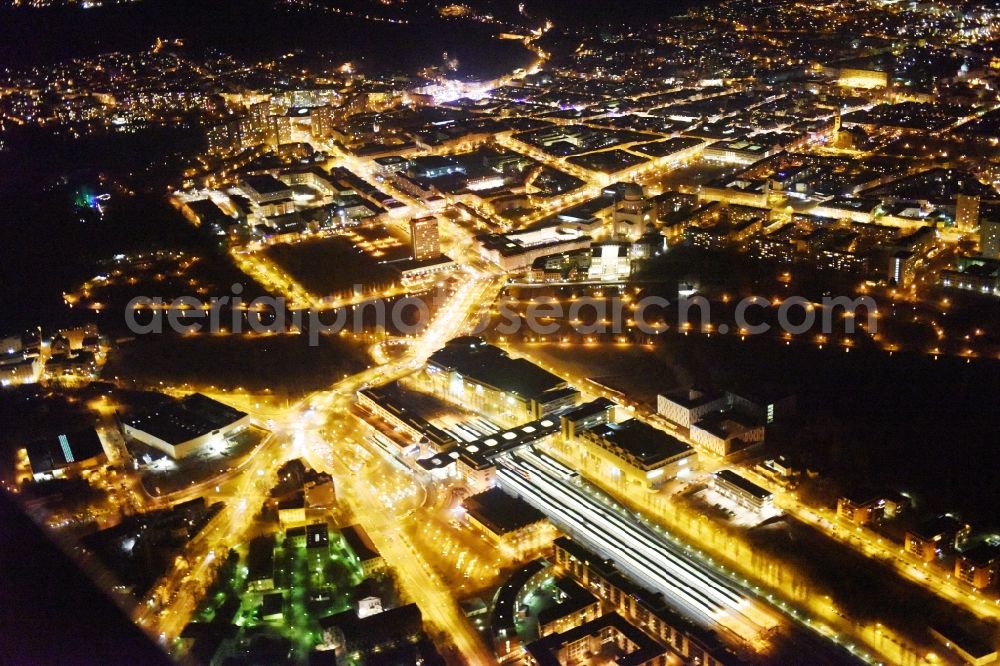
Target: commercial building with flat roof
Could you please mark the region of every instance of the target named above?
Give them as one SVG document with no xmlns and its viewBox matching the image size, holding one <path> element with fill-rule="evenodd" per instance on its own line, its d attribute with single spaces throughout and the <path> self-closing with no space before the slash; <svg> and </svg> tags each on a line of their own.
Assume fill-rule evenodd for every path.
<svg viewBox="0 0 1000 666">
<path fill-rule="evenodd" d="M 241 179 L 237 188 L 243 193 L 254 203 L 259 205 L 284 199 L 290 199 L 293 193 L 288 185 L 274 177 L 269 175 L 247 175 Z"/>
<path fill-rule="evenodd" d="M 510 496 L 497 486 L 483 492 L 466 498 L 462 503 L 467 512 L 468 521 L 491 541 L 517 558 L 523 557 L 528 553 L 544 547 L 546 533 L 551 534 L 551 528 L 545 529 L 549 523 L 545 515 L 520 498 Z"/>
<path fill-rule="evenodd" d="M 86 468 L 98 466 L 107 460 L 106 452 L 95 428 L 89 427 L 84 429 L 60 434 L 32 441 L 26 447 L 29 462 L 34 480 L 39 480 L 64 477 Z"/>
<path fill-rule="evenodd" d="M 451 341 L 430 356 L 426 365 L 425 374 L 436 393 L 481 413 L 486 413 L 508 423 L 515 423 L 534 418 L 538 418 L 562 408 L 579 403 L 579 393 L 564 380 L 525 359 L 511 357 L 504 351 L 477 337 L 460 337 Z"/>
<path fill-rule="evenodd" d="M 773 494 L 769 491 L 731 470 L 725 469 L 713 474 L 713 488 L 722 495 L 731 499 L 741 506 L 756 512 L 761 512 L 772 508 Z"/>
<path fill-rule="evenodd" d="M 466 498 L 462 503 L 470 520 L 496 540 L 506 534 L 517 531 L 546 520 L 545 515 L 519 498 L 508 495 L 497 486 L 486 491 Z"/>
<path fill-rule="evenodd" d="M 963 626 L 956 623 L 939 622 L 929 627 L 930 634 L 945 646 L 959 655 L 965 663 L 974 666 L 984 666 L 998 662 L 998 650 L 993 644 L 992 636 L 985 632 L 973 632 Z"/>
<path fill-rule="evenodd" d="M 692 387 L 688 389 L 681 389 L 663 394 L 657 395 L 657 412 L 672 422 L 688 429 L 706 413 L 725 407 L 728 403 L 727 397 L 724 393 Z"/>
<path fill-rule="evenodd" d="M 735 409 L 725 409 L 704 415 L 699 421 L 690 427 L 690 440 L 701 449 L 722 457 L 726 457 L 736 453 L 743 452 L 762 444 L 765 438 L 765 426 Z"/>
<path fill-rule="evenodd" d="M 457 440 L 446 431 L 434 425 L 412 410 L 405 398 L 406 392 L 397 381 L 382 386 L 365 389 L 358 392 L 358 403 L 391 426 L 408 437 L 412 445 L 425 445 L 437 451 L 441 451 L 456 444 Z"/>
<path fill-rule="evenodd" d="M 126 435 L 142 443 L 162 451 L 176 460 L 197 452 L 213 442 L 221 443 L 232 434 L 249 426 L 251 420 L 249 415 L 198 393 L 194 393 L 179 400 L 173 400 L 155 410 L 123 420 L 122 425 Z"/>
<path fill-rule="evenodd" d="M 583 446 L 583 465 L 598 477 L 610 484 L 620 486 L 627 493 L 632 487 L 649 490 L 658 488 L 686 468 L 693 466 L 696 460 L 696 453 L 692 447 L 665 432 L 636 419 L 630 419 L 619 423 L 604 423 L 588 430 L 578 431 L 576 441 Z"/>
<path fill-rule="evenodd" d="M 487 261 L 494 264 L 507 271 L 514 272 L 530 269 L 534 261 L 545 256 L 590 248 L 592 238 L 567 225 L 556 222 L 544 227 L 503 234 L 483 234 L 476 238 L 480 244 L 480 255 Z"/>
<path fill-rule="evenodd" d="M 926 520 L 906 532 L 904 542 L 906 551 L 926 562 L 932 561 L 955 551 L 958 544 L 968 536 L 971 529 L 969 525 L 950 515 L 946 514 Z"/>
</svg>

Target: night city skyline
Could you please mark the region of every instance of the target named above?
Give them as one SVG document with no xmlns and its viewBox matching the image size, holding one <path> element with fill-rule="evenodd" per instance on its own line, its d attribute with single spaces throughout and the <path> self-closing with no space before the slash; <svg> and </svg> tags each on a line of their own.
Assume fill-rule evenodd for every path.
<svg viewBox="0 0 1000 666">
<path fill-rule="evenodd" d="M 922 666 L 998 663 L 1000 626 L 1000 3 L 932 0 L 724 0 L 718 3 L 574 0 L 0 0 L 0 380 L 0 662 L 18 664 L 676 666 L 884 664 Z"/>
</svg>

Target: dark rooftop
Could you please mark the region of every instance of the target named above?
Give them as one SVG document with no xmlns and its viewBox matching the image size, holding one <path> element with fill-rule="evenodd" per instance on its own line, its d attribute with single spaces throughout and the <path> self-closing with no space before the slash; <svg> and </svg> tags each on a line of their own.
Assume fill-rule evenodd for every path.
<svg viewBox="0 0 1000 666">
<path fill-rule="evenodd" d="M 667 433 L 636 419 L 630 419 L 617 424 L 608 423 L 599 425 L 589 431 L 600 438 L 616 446 L 632 456 L 643 466 L 653 466 L 680 455 L 694 451 L 691 447 Z"/>
<path fill-rule="evenodd" d="M 565 384 L 564 380 L 524 359 L 512 359 L 505 351 L 488 344 L 480 338 L 463 337 L 454 339 L 430 356 L 428 364 L 444 370 L 455 372 L 474 381 L 529 400 L 536 399 L 547 391 L 561 387 Z"/>
<path fill-rule="evenodd" d="M 324 522 L 310 524 L 306 526 L 306 548 L 328 548 L 329 542 L 328 525 Z"/>
<path fill-rule="evenodd" d="M 179 444 L 230 425 L 243 418 L 246 414 L 198 393 L 194 393 L 180 400 L 172 401 L 151 412 L 126 419 L 125 423 L 134 428 L 150 434 L 171 444 Z"/>
<path fill-rule="evenodd" d="M 961 558 L 970 562 L 978 566 L 986 566 L 995 561 L 1000 561 L 1000 545 L 983 542 L 961 553 Z"/>
<path fill-rule="evenodd" d="M 445 446 L 456 443 L 455 438 L 447 432 L 429 422 L 419 414 L 413 411 L 410 406 L 413 400 L 407 400 L 407 391 L 397 382 L 391 382 L 381 386 L 364 389 L 360 393 L 390 413 L 399 420 L 423 434 L 429 441 L 438 446 Z"/>
<path fill-rule="evenodd" d="M 371 541 L 367 533 L 360 525 L 351 525 L 341 529 L 341 533 L 348 546 L 361 562 L 363 562 L 380 557 L 378 550 Z"/>
<path fill-rule="evenodd" d="M 413 635 L 422 631 L 422 615 L 416 604 L 410 604 L 359 619 L 356 612 L 352 609 L 318 620 L 322 629 L 337 627 L 341 629 L 348 644 L 362 642 L 370 646 L 384 646 Z"/>
<path fill-rule="evenodd" d="M 772 497 L 772 493 L 743 477 L 728 469 L 725 469 L 715 473 L 715 476 L 736 487 L 747 494 L 761 500 L 765 500 Z"/>
<path fill-rule="evenodd" d="M 541 610 L 538 614 L 539 625 L 543 626 L 551 622 L 578 612 L 594 603 L 597 599 L 592 593 L 568 576 L 563 576 L 556 580 L 555 584 L 558 591 L 560 600 L 557 605 Z"/>
<path fill-rule="evenodd" d="M 914 535 L 925 540 L 929 540 L 939 536 L 944 536 L 953 535 L 960 531 L 965 525 L 960 520 L 950 515 L 945 514 L 937 517 L 931 518 L 922 522 L 909 531 Z"/>
<path fill-rule="evenodd" d="M 992 645 L 989 635 L 978 635 L 983 632 L 973 632 L 958 624 L 951 623 L 932 625 L 932 629 L 963 651 L 977 659 L 984 659 L 996 653 L 997 649 Z"/>
<path fill-rule="evenodd" d="M 101 455 L 104 451 L 103 447 L 97 432 L 92 426 L 84 429 L 68 433 L 62 433 L 55 436 L 33 441 L 27 445 L 27 452 L 33 474 L 38 474 L 48 472 Z"/>
<path fill-rule="evenodd" d="M 471 516 L 484 525 L 494 533 L 501 535 L 518 530 L 545 519 L 545 515 L 521 499 L 508 495 L 501 488 L 495 487 L 484 492 L 468 497 L 463 501 L 463 505 Z"/>
<path fill-rule="evenodd" d="M 259 194 L 264 195 L 277 193 L 289 189 L 288 185 L 270 175 L 248 175 L 243 177 L 243 182 Z"/>
</svg>

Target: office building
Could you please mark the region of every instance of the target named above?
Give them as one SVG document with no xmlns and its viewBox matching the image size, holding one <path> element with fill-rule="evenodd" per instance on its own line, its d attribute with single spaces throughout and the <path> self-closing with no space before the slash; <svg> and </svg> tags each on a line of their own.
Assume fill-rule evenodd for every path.
<svg viewBox="0 0 1000 666">
<path fill-rule="evenodd" d="M 290 187 L 283 182 L 270 175 L 249 175 L 241 179 L 237 187 L 244 194 L 255 204 L 260 205 L 292 198 L 293 193 Z"/>
<path fill-rule="evenodd" d="M 765 440 L 765 425 L 753 417 L 734 408 L 726 408 L 705 415 L 691 426 L 689 433 L 691 441 L 702 450 L 721 457 L 725 457 L 738 453 L 744 453 L 753 448 L 758 448 Z"/>
<path fill-rule="evenodd" d="M 931 562 L 954 552 L 956 548 L 968 535 L 971 527 L 951 515 L 943 515 L 925 521 L 905 533 L 905 551 L 925 562 Z"/>
<path fill-rule="evenodd" d="M 884 499 L 877 495 L 846 495 L 839 498 L 837 502 L 837 516 L 843 521 L 859 525 L 866 525 L 876 522 L 882 518 L 884 505 Z"/>
<path fill-rule="evenodd" d="M 750 390 L 730 391 L 716 391 L 692 387 L 657 395 L 657 413 L 672 423 L 689 429 L 691 441 L 701 449 L 722 457 L 746 451 L 763 443 L 766 432 L 766 426 L 793 414 L 796 408 L 795 394 L 767 387 L 756 387 Z"/>
<path fill-rule="evenodd" d="M 657 413 L 666 418 L 671 422 L 685 428 L 689 428 L 703 416 L 713 411 L 725 408 L 729 405 L 729 399 L 725 393 L 693 387 L 657 395 Z"/>
<path fill-rule="evenodd" d="M 446 156 L 429 155 L 417 157 L 412 159 L 408 173 L 413 178 L 432 180 L 455 174 L 464 174 L 467 170 L 453 158 Z"/>
<path fill-rule="evenodd" d="M 882 492 L 865 491 L 861 492 L 850 492 L 837 499 L 837 515 L 840 520 L 857 525 L 866 525 L 897 517 L 908 509 L 909 503 L 906 497 L 894 492 Z"/>
<path fill-rule="evenodd" d="M 559 222 L 553 222 L 526 229 L 504 234 L 489 233 L 476 236 L 480 246 L 480 254 L 483 259 L 500 267 L 509 272 L 528 270 L 537 259 L 551 255 L 576 251 L 590 248 L 592 238 L 570 225 Z"/>
<path fill-rule="evenodd" d="M 773 494 L 769 491 L 727 468 L 713 474 L 713 488 L 720 494 L 730 499 L 743 508 L 759 513 L 770 511 L 773 507 Z"/>
<path fill-rule="evenodd" d="M 991 634 L 977 627 L 970 627 L 968 623 L 940 620 L 928 628 L 930 635 L 960 658 L 960 663 L 967 664 L 971 666 L 984 666 L 997 663 L 999 655 Z"/>
<path fill-rule="evenodd" d="M 995 585 L 1000 578 L 1000 545 L 983 542 L 965 551 L 959 553 L 955 561 L 955 577 L 976 589 L 985 589 Z"/>
<path fill-rule="evenodd" d="M 437 218 L 432 215 L 410 219 L 410 227 L 412 254 L 413 260 L 419 261 L 434 258 L 441 255 L 439 224 Z"/>
</svg>

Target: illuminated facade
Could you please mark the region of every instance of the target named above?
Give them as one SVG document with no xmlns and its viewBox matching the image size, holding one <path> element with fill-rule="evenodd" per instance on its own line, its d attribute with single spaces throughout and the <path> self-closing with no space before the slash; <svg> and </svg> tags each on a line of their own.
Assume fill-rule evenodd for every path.
<svg viewBox="0 0 1000 666">
<path fill-rule="evenodd" d="M 970 526 L 949 515 L 945 515 L 926 521 L 905 533 L 905 549 L 907 553 L 925 562 L 931 562 L 955 551 L 957 544 L 966 538 L 970 531 Z"/>
<path fill-rule="evenodd" d="M 440 256 L 441 252 L 438 219 L 432 215 L 411 219 L 410 228 L 412 251 L 412 258 L 419 261 Z"/>
<path fill-rule="evenodd" d="M 616 204 L 613 213 L 613 221 L 614 237 L 619 240 L 636 241 L 644 232 L 648 223 L 652 221 L 654 204 L 646 200 L 641 185 L 630 183 L 625 186 L 623 199 Z"/>
<path fill-rule="evenodd" d="M 732 471 L 732 470 L 721 470 L 713 475 L 713 487 L 720 494 L 732 500 L 744 508 L 760 513 L 771 510 L 773 506 L 773 497 L 772 493 Z"/>
<path fill-rule="evenodd" d="M 468 522 L 503 552 L 514 559 L 523 559 L 547 546 L 555 535 L 555 531 L 544 514 L 522 500 L 508 495 L 498 488 L 494 487 L 481 493 L 466 498 L 462 503 L 467 512 Z"/>
<path fill-rule="evenodd" d="M 541 417 L 559 409 L 577 404 L 581 395 L 564 380 L 523 359 L 510 358 L 505 351 L 486 343 L 482 338 L 465 337 L 455 339 L 429 357 L 424 374 L 436 394 L 458 403 L 469 409 L 492 417 L 505 424 L 515 424 Z"/>
<path fill-rule="evenodd" d="M 990 259 L 1000 259 L 1000 219 L 981 218 L 980 223 L 980 249 L 983 256 Z"/>
<path fill-rule="evenodd" d="M 983 543 L 959 554 L 955 561 L 954 573 L 956 578 L 976 589 L 983 589 L 993 586 L 1000 578 L 1000 546 Z"/>
<path fill-rule="evenodd" d="M 955 227 L 959 230 L 965 232 L 972 231 L 979 226 L 980 204 L 980 196 L 959 194 L 956 197 Z"/>
<path fill-rule="evenodd" d="M 175 459 L 184 458 L 209 446 L 223 446 L 226 438 L 250 426 L 251 420 L 250 415 L 196 393 L 178 401 L 170 403 L 156 410 L 124 420 L 122 424 L 125 434 L 129 437 L 168 454 Z"/>
<path fill-rule="evenodd" d="M 670 608 L 662 597 L 626 578 L 613 563 L 584 548 L 570 538 L 560 537 L 554 541 L 554 558 L 557 569 L 568 573 L 582 585 L 608 604 L 623 617 L 644 627 L 650 635 L 670 646 L 672 652 L 681 657 L 684 663 L 718 666 L 741 663 L 736 657 L 727 652 L 715 633 L 702 629 Z"/>
<path fill-rule="evenodd" d="M 888 72 L 866 69 L 848 68 L 844 68 L 839 71 L 838 84 L 845 87 L 869 89 L 888 86 Z"/>
<path fill-rule="evenodd" d="M 695 465 L 697 458 L 694 449 L 667 433 L 635 419 L 630 419 L 618 424 L 607 423 L 585 430 L 569 429 L 575 436 L 571 442 L 565 442 L 564 446 L 579 446 L 577 454 L 582 470 L 625 493 L 656 490 L 668 481 L 678 476 L 683 476 Z"/>
</svg>

